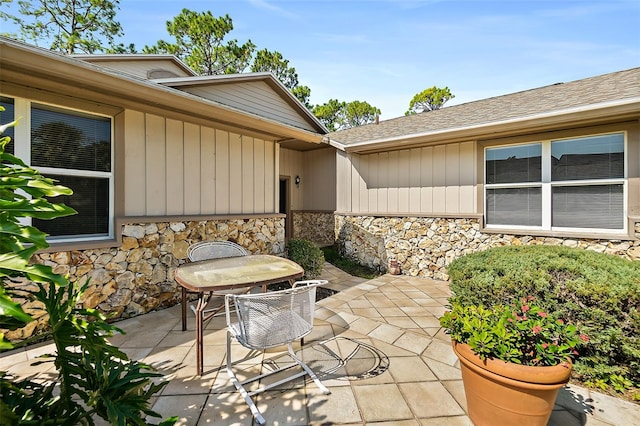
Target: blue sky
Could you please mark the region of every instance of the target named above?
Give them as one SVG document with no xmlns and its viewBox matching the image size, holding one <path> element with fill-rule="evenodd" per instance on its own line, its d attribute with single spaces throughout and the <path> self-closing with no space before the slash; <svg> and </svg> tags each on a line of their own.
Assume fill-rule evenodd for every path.
<svg viewBox="0 0 640 426">
<path fill-rule="evenodd" d="M 228 35 L 242 43 L 250 39 L 261 49 L 278 50 L 297 69 L 301 83 L 310 87 L 312 104 L 323 103 L 334 97 L 342 101 L 362 100 L 380 108 L 382 120 L 403 115 L 413 95 L 430 86 L 449 87 L 455 97 L 446 106 L 640 66 L 640 0 L 477 1 L 437 0 L 318 1 L 308 0 L 181 0 L 121 0 L 117 20 L 121 22 L 126 35 L 118 41 L 135 44 L 138 49 L 162 39 L 169 39 L 165 23 L 185 8 L 198 12 L 209 10 L 216 16 L 230 14 L 235 29 Z"/>
</svg>

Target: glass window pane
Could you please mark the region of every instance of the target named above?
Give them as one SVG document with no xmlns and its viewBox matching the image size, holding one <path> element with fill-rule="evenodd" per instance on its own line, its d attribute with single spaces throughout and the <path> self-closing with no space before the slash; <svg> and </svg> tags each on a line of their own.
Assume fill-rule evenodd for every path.
<svg viewBox="0 0 640 426">
<path fill-rule="evenodd" d="M 592 179 L 624 178 L 624 134 L 614 134 L 551 142 L 552 160 L 552 181 Z"/>
<path fill-rule="evenodd" d="M 35 166 L 41 166 L 70 169 L 111 172 L 111 128 L 110 119 L 61 110 L 40 105 L 34 105 L 31 110 L 31 164 Z"/>
<path fill-rule="evenodd" d="M 48 220 L 33 219 L 33 225 L 42 231 L 53 236 L 88 235 L 107 235 L 109 230 L 109 180 L 104 178 L 94 178 L 70 176 L 60 176 L 46 175 L 59 181 L 58 183 L 72 189 L 74 193 L 70 196 L 59 196 L 49 200 L 55 203 L 63 203 L 77 210 L 79 214 Z"/>
<path fill-rule="evenodd" d="M 486 216 L 488 225 L 541 226 L 542 222 L 542 213 L 541 209 L 542 197 L 542 192 L 540 187 L 535 188 L 516 188 L 494 189 L 487 189 L 487 199 Z"/>
<path fill-rule="evenodd" d="M 595 228 L 602 229 L 624 229 L 624 209 L 623 188 L 622 184 L 608 185 L 552 187 L 552 224 L 556 227 Z"/>
<path fill-rule="evenodd" d="M 486 184 L 512 183 L 527 182 L 541 182 L 541 144 L 532 144 L 509 147 L 492 148 L 486 149 Z"/>
<path fill-rule="evenodd" d="M 0 109 L 0 126 L 11 122 L 15 120 L 15 115 L 14 100 L 10 98 L 0 97 L 0 105 L 6 110 L 2 111 Z M 5 153 L 6 152 L 13 154 L 14 152 L 14 138 L 15 132 L 14 127 L 9 127 L 3 132 L 2 137 L 7 136 L 11 137 L 11 141 L 5 149 Z"/>
</svg>

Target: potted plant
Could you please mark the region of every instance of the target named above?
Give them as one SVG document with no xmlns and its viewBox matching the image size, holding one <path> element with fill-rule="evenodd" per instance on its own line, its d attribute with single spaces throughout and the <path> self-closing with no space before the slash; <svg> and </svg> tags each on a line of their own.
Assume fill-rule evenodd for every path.
<svg viewBox="0 0 640 426">
<path fill-rule="evenodd" d="M 440 323 L 452 340 L 453 349 L 460 361 L 469 417 L 476 426 L 494 424 L 498 418 L 502 424 L 546 425 L 553 409 L 558 390 L 569 381 L 573 359 L 581 342 L 588 340 L 586 336 L 580 334 L 574 325 L 569 324 L 536 306 L 532 296 L 517 301 L 511 305 L 499 305 L 487 308 L 483 306 L 465 306 L 454 302 L 451 307 L 440 319 Z"/>
</svg>

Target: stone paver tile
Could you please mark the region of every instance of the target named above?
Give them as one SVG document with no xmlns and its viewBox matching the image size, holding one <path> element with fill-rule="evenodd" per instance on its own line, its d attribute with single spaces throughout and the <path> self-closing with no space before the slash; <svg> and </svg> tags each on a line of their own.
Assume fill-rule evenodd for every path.
<svg viewBox="0 0 640 426">
<path fill-rule="evenodd" d="M 441 328 L 440 324 L 439 319 L 433 316 L 418 316 L 412 315 L 411 317 L 413 321 L 421 327 L 426 328 Z"/>
<path fill-rule="evenodd" d="M 389 324 L 405 330 L 410 329 L 419 329 L 418 325 L 410 318 L 406 316 L 400 317 L 384 317 L 384 321 Z"/>
<path fill-rule="evenodd" d="M 581 426 L 586 423 L 590 426 L 600 426 L 609 425 L 608 423 L 600 422 L 596 420 L 590 419 L 587 421 L 584 415 L 577 417 L 572 413 L 563 409 L 554 409 L 548 422 L 546 426 Z"/>
<path fill-rule="evenodd" d="M 186 331 L 185 332 L 179 331 L 171 331 L 159 342 L 158 342 L 157 346 L 167 347 L 180 346 L 190 346 L 195 344 L 195 333 Z"/>
<path fill-rule="evenodd" d="M 461 380 L 461 373 L 460 369 L 450 365 L 443 363 L 437 361 L 426 357 L 422 357 L 422 358 L 433 373 L 437 376 L 439 380 Z"/>
<path fill-rule="evenodd" d="M 640 405 L 576 386 L 569 385 L 559 391 L 558 397 L 555 404 L 570 411 L 581 413 L 587 412 L 588 424 L 596 420 L 615 425 L 640 425 Z"/>
<path fill-rule="evenodd" d="M 406 401 L 416 416 L 420 418 L 435 417 L 453 416 L 466 414 L 456 401 L 440 382 L 436 381 L 412 383 L 403 383 L 399 384 L 400 389 Z"/>
<path fill-rule="evenodd" d="M 214 382 L 217 375 L 221 373 L 220 371 L 204 371 L 202 376 L 198 376 L 195 366 L 184 366 L 165 375 L 165 379 L 169 382 L 164 388 L 162 392 L 162 396 L 173 395 L 198 394 L 208 394 Z"/>
<path fill-rule="evenodd" d="M 397 383 L 408 382 L 414 382 L 433 381 L 438 379 L 431 371 L 423 360 L 418 357 L 412 356 L 414 357 L 389 357 L 389 371 Z"/>
<path fill-rule="evenodd" d="M 350 324 L 350 330 L 354 331 L 363 335 L 367 335 L 379 326 L 381 326 L 379 322 L 365 318 L 359 318 Z"/>
<path fill-rule="evenodd" d="M 424 352 L 427 347 L 432 343 L 432 339 L 426 336 L 411 332 L 406 332 L 397 339 L 394 344 L 410 351 L 416 354 L 420 354 Z"/>
<path fill-rule="evenodd" d="M 306 400 L 306 396 L 303 388 L 286 391 L 268 391 L 254 396 L 254 401 L 260 411 L 267 421 L 267 424 L 277 426 L 306 426 L 309 422 L 307 415 Z"/>
<path fill-rule="evenodd" d="M 358 316 L 367 318 L 378 321 L 383 321 L 383 316 L 379 313 L 377 309 L 373 307 L 368 307 L 370 308 L 353 308 L 352 310 L 353 314 L 354 314 Z"/>
<path fill-rule="evenodd" d="M 447 364 L 452 366 L 455 365 L 458 359 L 453 350 L 450 344 L 443 342 L 434 339 L 428 347 L 422 354 L 424 356 Z"/>
<path fill-rule="evenodd" d="M 466 416 L 453 416 L 451 417 L 440 417 L 434 418 L 420 419 L 420 424 L 423 426 L 474 426 L 470 419 Z"/>
<path fill-rule="evenodd" d="M 6 371 L 10 368 L 17 365 L 28 361 L 28 356 L 27 351 L 22 349 L 18 349 L 0 355 L 0 371 Z"/>
<path fill-rule="evenodd" d="M 147 355 L 142 360 L 143 362 L 150 365 L 159 370 L 164 370 L 181 366 L 187 355 L 191 350 L 191 348 L 186 346 L 177 346 L 175 347 L 156 347 Z M 195 355 L 192 362 L 195 364 Z"/>
<path fill-rule="evenodd" d="M 401 357 L 410 356 L 415 356 L 415 353 L 402 348 L 396 345 L 388 343 L 375 339 L 371 339 L 372 345 L 378 350 L 388 357 L 397 356 Z"/>
<path fill-rule="evenodd" d="M 371 385 L 353 386 L 353 390 L 359 407 L 363 417 L 366 422 L 382 421 L 388 421 L 412 419 L 413 415 L 403 396 L 398 388 L 396 384 L 380 384 L 376 385 Z"/>
<path fill-rule="evenodd" d="M 329 395 L 325 395 L 320 392 L 310 391 L 308 397 L 308 402 L 309 424 L 314 425 L 336 424 L 360 422 L 362 421 L 351 386 L 342 386 L 340 387 L 330 387 L 329 389 L 332 393 Z"/>
<path fill-rule="evenodd" d="M 159 396 L 151 409 L 159 414 L 164 418 L 174 416 L 178 416 L 179 419 L 176 425 L 193 426 L 197 425 L 198 420 L 207 400 L 207 393 L 196 395 L 191 394 L 187 395 L 181 395 Z"/>
<path fill-rule="evenodd" d="M 137 330 L 133 331 L 129 331 L 126 335 L 120 335 L 114 336 L 109 340 L 115 345 L 122 347 L 150 347 L 155 346 L 165 338 L 169 334 L 169 330 L 159 330 L 155 331 L 151 330 Z M 194 338 L 195 334 L 190 335 Z"/>
<path fill-rule="evenodd" d="M 249 408 L 242 397 L 238 392 L 228 392 L 230 393 L 215 394 L 209 395 L 201 415 L 198 425 L 210 425 L 212 424 L 246 426 L 251 426 L 254 422 Z"/>
<path fill-rule="evenodd" d="M 358 298 L 347 302 L 348 306 L 352 309 L 363 308 L 372 308 L 374 305 L 369 301 L 365 299 Z"/>
<path fill-rule="evenodd" d="M 380 324 L 380 325 L 368 333 L 369 337 L 376 339 L 381 340 L 388 343 L 393 343 L 404 333 L 402 329 L 386 324 Z"/>
<path fill-rule="evenodd" d="M 405 420 L 388 422 L 384 422 L 366 423 L 365 426 L 420 426 L 420 424 L 419 420 L 413 419 L 409 419 L 411 420 Z"/>
<path fill-rule="evenodd" d="M 452 380 L 450 381 L 440 381 L 443 385 L 449 392 L 463 409 L 465 412 L 467 408 L 467 404 L 466 397 L 464 387 L 462 380 Z"/>
<path fill-rule="evenodd" d="M 399 308 L 394 306 L 392 307 L 382 307 L 376 306 L 376 307 L 381 315 L 386 318 L 393 317 L 406 317 L 406 314 Z"/>
<path fill-rule="evenodd" d="M 443 306 L 426 306 L 423 309 L 439 319 L 447 310 L 447 308 Z"/>
</svg>

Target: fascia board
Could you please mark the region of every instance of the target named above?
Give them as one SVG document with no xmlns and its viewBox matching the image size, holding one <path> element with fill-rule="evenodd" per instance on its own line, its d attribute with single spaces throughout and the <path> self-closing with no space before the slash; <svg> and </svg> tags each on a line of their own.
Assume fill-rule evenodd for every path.
<svg viewBox="0 0 640 426">
<path fill-rule="evenodd" d="M 294 127 L 239 110 L 175 89 L 141 79 L 43 49 L 0 37 L 0 70 L 10 68 L 35 76 L 40 76 L 44 79 L 62 82 L 71 86 L 111 95 L 127 101 L 141 105 L 150 105 L 187 114 L 198 114 L 207 119 L 216 121 L 226 125 L 274 135 L 278 139 L 298 139 L 305 142 L 321 143 L 323 135 Z M 46 66 L 42 65 L 46 59 Z"/>
<path fill-rule="evenodd" d="M 587 122 L 591 120 L 640 115 L 640 96 L 617 101 L 611 101 L 560 110 L 523 117 L 484 124 L 417 133 L 348 144 L 342 144 L 346 152 L 361 153 L 411 147 L 412 144 L 427 142 L 437 142 L 458 141 L 464 139 L 478 139 L 497 134 L 521 131 L 540 126 L 562 125 L 571 122 Z"/>
</svg>

